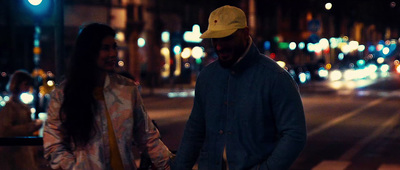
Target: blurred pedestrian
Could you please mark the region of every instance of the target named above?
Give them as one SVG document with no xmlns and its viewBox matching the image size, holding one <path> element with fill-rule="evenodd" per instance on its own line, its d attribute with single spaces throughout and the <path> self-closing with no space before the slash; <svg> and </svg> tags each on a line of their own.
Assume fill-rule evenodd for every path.
<svg viewBox="0 0 400 170">
<path fill-rule="evenodd" d="M 20 100 L 20 95 L 25 92 L 29 91 L 33 84 L 33 79 L 29 73 L 23 70 L 19 70 L 14 72 L 9 81 L 7 87 L 10 94 L 10 99 L 2 109 L 0 112 L 0 137 L 5 137 L 9 138 L 14 137 L 19 137 L 34 136 L 34 132 L 38 131 L 42 125 L 42 121 L 38 119 L 36 120 L 32 120 L 31 111 L 31 107 Z M 22 169 L 37 169 L 36 158 L 37 151 L 34 147 L 30 146 L 4 146 L 0 148 L 0 165 L 1 169 L 7 170 Z"/>
<path fill-rule="evenodd" d="M 193 109 L 187 122 L 177 155 L 172 168 L 180 170 L 191 169 L 198 159 L 198 170 L 242 169 L 284 170 L 290 167 L 304 147 L 306 140 L 306 129 L 305 118 L 302 103 L 297 85 L 289 74 L 271 59 L 261 54 L 258 50 L 250 37 L 245 14 L 240 8 L 226 5 L 215 10 L 209 16 L 208 30 L 202 34 L 201 38 L 210 38 L 218 56 L 218 60 L 210 64 L 201 71 L 197 80 Z"/>
<path fill-rule="evenodd" d="M 45 125 L 44 138 L 45 158 L 49 160 L 51 168 L 72 169 L 137 169 L 133 152 L 133 143 L 135 142 L 143 152 L 147 152 L 157 169 L 169 169 L 169 158 L 172 154 L 160 139 L 160 134 L 151 121 L 145 109 L 136 83 L 132 80 L 114 72 L 117 61 L 117 47 L 115 39 L 115 31 L 107 25 L 96 23 L 92 23 L 83 28 L 78 35 L 73 56 L 71 57 L 70 66 L 66 76 L 66 80 L 62 83 L 52 92 L 48 112 L 48 118 Z"/>
</svg>

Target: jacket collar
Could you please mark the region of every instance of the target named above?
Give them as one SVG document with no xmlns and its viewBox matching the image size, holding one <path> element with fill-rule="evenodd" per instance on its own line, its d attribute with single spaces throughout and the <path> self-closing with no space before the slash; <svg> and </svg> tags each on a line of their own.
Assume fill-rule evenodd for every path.
<svg viewBox="0 0 400 170">
<path fill-rule="evenodd" d="M 113 73 L 110 73 L 106 74 L 105 82 L 103 87 L 104 87 L 105 90 L 111 90 L 112 88 L 112 86 L 114 86 L 116 81 L 115 78 L 115 74 Z"/>
<path fill-rule="evenodd" d="M 260 53 L 259 51 L 253 42 L 251 42 L 250 47 L 248 51 L 240 61 L 230 68 L 231 71 L 238 73 L 244 72 L 246 69 L 250 67 L 254 64 L 259 60 Z"/>
</svg>

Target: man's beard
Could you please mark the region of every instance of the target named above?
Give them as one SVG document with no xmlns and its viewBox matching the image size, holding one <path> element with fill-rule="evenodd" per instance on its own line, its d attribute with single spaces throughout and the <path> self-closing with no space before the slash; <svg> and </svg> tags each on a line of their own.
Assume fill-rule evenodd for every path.
<svg viewBox="0 0 400 170">
<path fill-rule="evenodd" d="M 229 53 L 233 56 L 229 59 L 227 59 L 223 60 L 221 56 L 218 57 L 219 62 L 222 67 L 225 68 L 230 68 L 234 65 L 235 65 L 238 60 L 239 59 L 242 54 L 243 56 L 244 50 L 245 52 L 244 48 L 238 47 L 237 47 L 231 52 Z M 221 51 L 219 52 L 222 53 L 226 53 L 226 50 L 225 52 Z M 219 56 L 218 52 L 217 53 Z"/>
<path fill-rule="evenodd" d="M 225 61 L 219 60 L 219 64 L 224 68 L 230 68 L 235 64 L 237 60 L 231 60 Z"/>
</svg>

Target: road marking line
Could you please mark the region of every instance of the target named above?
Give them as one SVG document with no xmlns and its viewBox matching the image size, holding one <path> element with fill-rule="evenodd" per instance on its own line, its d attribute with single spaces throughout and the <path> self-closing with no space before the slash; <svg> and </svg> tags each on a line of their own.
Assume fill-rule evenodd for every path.
<svg viewBox="0 0 400 170">
<path fill-rule="evenodd" d="M 392 164 L 385 164 L 381 165 L 378 169 L 379 170 L 400 170 L 400 165 Z"/>
<path fill-rule="evenodd" d="M 333 170 L 331 169 L 340 170 L 345 170 L 346 168 L 347 167 L 352 163 L 348 161 L 335 161 L 331 160 L 333 161 L 327 160 L 329 161 L 324 161 L 318 164 L 318 165 L 311 169 L 314 170 Z"/>
<path fill-rule="evenodd" d="M 338 170 L 345 170 L 353 163 L 349 161 L 348 161 L 326 160 L 321 162 L 311 169 L 314 170 L 333 170 L 331 169 Z M 398 164 L 381 164 L 377 170 L 400 170 L 400 165 Z"/>
<path fill-rule="evenodd" d="M 377 105 L 385 100 L 386 100 L 387 97 L 383 97 L 385 98 L 380 98 L 368 103 L 368 105 L 364 107 L 361 107 L 351 112 L 345 114 L 330 121 L 312 130 L 308 133 L 308 137 L 310 137 L 320 133 L 325 130 L 345 120 L 357 115 L 363 111 L 369 109 L 369 108 L 374 106 Z"/>
<path fill-rule="evenodd" d="M 374 139 L 384 132 L 388 127 L 395 125 L 400 117 L 400 113 L 396 113 L 387 120 L 386 120 L 384 124 L 382 125 L 377 129 L 370 135 L 366 137 L 362 140 L 360 141 L 356 144 L 350 149 L 343 154 L 339 159 L 340 160 L 347 161 L 345 160 L 350 160 L 363 148 Z"/>
</svg>

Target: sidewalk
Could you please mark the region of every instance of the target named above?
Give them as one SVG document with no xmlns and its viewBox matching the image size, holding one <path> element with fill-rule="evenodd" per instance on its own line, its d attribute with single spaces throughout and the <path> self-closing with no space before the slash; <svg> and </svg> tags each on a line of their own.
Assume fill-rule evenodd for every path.
<svg viewBox="0 0 400 170">
<path fill-rule="evenodd" d="M 179 84 L 172 88 L 168 85 L 165 85 L 161 87 L 156 87 L 152 89 L 148 87 L 144 86 L 141 86 L 141 91 L 142 97 L 160 96 L 175 97 L 185 97 L 189 96 L 193 97 L 194 95 L 194 89 L 195 89 L 194 85 L 188 84 Z"/>
<path fill-rule="evenodd" d="M 141 91 L 142 97 L 160 96 L 175 97 L 188 97 L 184 95 L 194 96 L 194 92 L 195 86 L 190 84 L 179 84 L 172 88 L 168 85 L 165 85 L 161 87 L 156 87 L 152 89 L 146 86 L 141 86 Z M 315 93 L 322 94 L 332 94 L 337 92 L 337 91 L 329 86 L 326 81 L 312 81 L 305 84 L 301 84 L 297 85 L 299 86 L 300 93 L 305 94 Z M 188 93 L 189 94 L 184 94 L 184 93 Z"/>
</svg>

